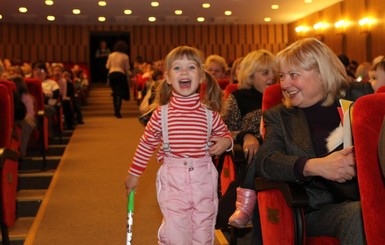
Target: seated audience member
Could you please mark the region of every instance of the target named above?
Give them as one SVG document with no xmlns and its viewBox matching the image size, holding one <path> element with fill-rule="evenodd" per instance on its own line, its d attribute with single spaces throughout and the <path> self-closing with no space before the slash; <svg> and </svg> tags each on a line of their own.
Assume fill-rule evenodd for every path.
<svg viewBox="0 0 385 245">
<path fill-rule="evenodd" d="M 75 119 L 77 124 L 84 124 L 83 117 L 81 109 L 81 103 L 80 98 L 75 88 L 73 76 L 71 70 L 64 70 L 63 74 L 63 78 L 66 80 L 67 84 L 67 97 L 70 98 L 71 102 L 72 116 L 75 115 Z"/>
<path fill-rule="evenodd" d="M 56 113 L 56 106 L 60 96 L 60 88 L 58 84 L 55 80 L 48 78 L 47 69 L 44 63 L 40 62 L 33 63 L 32 77 L 38 79 L 42 81 L 42 88 L 45 98 L 45 107 L 44 112 L 48 119 L 48 131 L 49 137 L 53 137 L 53 118 Z"/>
<path fill-rule="evenodd" d="M 276 55 L 275 66 L 278 72 L 284 97 L 284 103 L 263 112 L 263 117 L 265 128 L 264 140 L 253 162 L 256 166 L 258 175 L 272 181 L 284 181 L 302 183 L 308 194 L 308 205 L 304 210 L 306 232 L 308 236 L 328 236 L 337 237 L 341 244 L 365 244 L 362 216 L 356 175 L 354 151 L 352 146 L 343 149 L 342 144 L 343 138 L 339 135 L 344 130 L 338 130 L 341 120 L 338 110 L 338 99 L 343 98 L 350 99 L 351 90 L 360 90 L 361 86 L 368 83 L 350 83 L 344 66 L 330 48 L 320 41 L 314 38 L 305 38 L 294 43 Z"/>
<path fill-rule="evenodd" d="M 21 138 L 20 151 L 21 157 L 25 157 L 27 152 L 27 148 L 30 137 L 33 131 L 36 127 L 36 120 L 35 101 L 33 96 L 29 93 L 28 88 L 24 80 L 21 76 L 17 76 L 12 78 L 13 81 L 16 85 L 16 95 L 20 98 L 26 109 L 26 113 L 24 119 L 20 120 L 20 125 L 22 130 L 21 133 Z"/>
<path fill-rule="evenodd" d="M 75 93 L 81 104 L 85 105 L 87 100 L 88 93 L 89 87 L 89 82 L 85 72 L 83 69 L 80 69 L 76 74 L 74 81 Z"/>
<path fill-rule="evenodd" d="M 348 80 L 349 82 L 353 82 L 355 79 L 354 73 L 351 72 L 350 63 L 350 59 L 348 58 L 349 57 L 343 54 L 339 54 L 341 55 L 338 55 L 339 60 L 341 61 L 344 66 L 348 76 Z"/>
<path fill-rule="evenodd" d="M 369 80 L 369 72 L 371 65 L 369 62 L 366 62 L 359 64 L 356 70 L 355 75 L 356 79 L 354 80 L 357 82 L 368 82 Z"/>
<path fill-rule="evenodd" d="M 238 74 L 240 68 L 240 64 L 243 59 L 243 57 L 239 57 L 241 58 L 237 58 L 233 63 L 231 67 L 230 74 L 230 84 L 237 84 L 238 82 L 237 74 Z"/>
<path fill-rule="evenodd" d="M 156 94 L 156 90 L 159 84 L 164 78 L 163 72 L 162 72 L 158 70 L 153 72 L 153 74 L 149 84 L 145 95 L 139 107 L 139 110 L 142 114 L 147 112 L 150 104 L 153 102 Z"/>
<path fill-rule="evenodd" d="M 247 164 L 250 164 L 251 160 L 257 153 L 262 141 L 260 130 L 262 99 L 263 93 L 266 87 L 276 83 L 276 75 L 274 71 L 274 57 L 268 50 L 263 50 L 253 51 L 246 55 L 240 64 L 240 68 L 238 74 L 239 86 L 238 90 L 232 92 L 225 102 L 225 108 L 222 117 L 229 130 L 231 131 L 235 142 L 241 145 Z M 256 202 L 256 195 L 254 187 L 255 169 L 253 165 L 249 165 L 246 169 L 247 173 L 240 173 L 246 176 L 244 180 L 241 180 L 241 185 L 237 189 L 236 211 L 229 219 L 229 224 L 236 227 L 241 228 L 245 227 L 251 220 L 253 216 L 253 212 Z M 258 211 L 254 212 L 256 216 L 254 228 L 260 230 Z M 259 235 L 259 239 L 258 245 L 262 241 Z"/>
<path fill-rule="evenodd" d="M 385 86 L 385 59 L 381 59 L 383 60 L 379 61 L 373 65 L 370 69 L 369 74 L 370 79 L 369 81 L 375 93 L 376 92 L 377 92 L 380 87 Z"/>
<path fill-rule="evenodd" d="M 225 59 L 222 57 L 218 55 L 211 55 L 206 58 L 206 60 L 204 66 L 207 71 L 218 81 L 227 77 L 228 67 L 228 66 Z"/>
</svg>

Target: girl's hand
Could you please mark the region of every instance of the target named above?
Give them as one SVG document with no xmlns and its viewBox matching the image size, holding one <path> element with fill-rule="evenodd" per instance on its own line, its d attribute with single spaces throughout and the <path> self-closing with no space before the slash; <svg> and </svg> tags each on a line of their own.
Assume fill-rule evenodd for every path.
<svg viewBox="0 0 385 245">
<path fill-rule="evenodd" d="M 126 193 L 126 194 L 128 197 L 131 192 L 131 191 L 135 189 L 138 183 L 139 177 L 128 174 L 125 181 Z"/>
<path fill-rule="evenodd" d="M 220 155 L 224 152 L 231 147 L 232 142 L 230 138 L 222 137 L 212 137 L 210 141 L 210 142 L 214 143 L 209 148 L 209 150 L 208 150 L 211 155 L 219 156 Z"/>
<path fill-rule="evenodd" d="M 253 135 L 251 134 L 246 134 L 243 139 L 243 150 L 245 157 L 246 160 L 247 158 L 247 162 L 250 163 L 252 159 L 256 154 L 260 146 L 258 139 Z"/>
</svg>

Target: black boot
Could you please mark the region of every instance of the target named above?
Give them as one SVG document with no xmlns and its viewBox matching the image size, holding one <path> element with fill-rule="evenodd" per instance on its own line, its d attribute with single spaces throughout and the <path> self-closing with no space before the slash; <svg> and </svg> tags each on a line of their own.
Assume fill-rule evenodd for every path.
<svg viewBox="0 0 385 245">
<path fill-rule="evenodd" d="M 122 118 L 122 116 L 120 112 L 121 108 L 122 99 L 118 96 L 114 96 L 114 107 L 115 117 L 120 118 Z"/>
</svg>

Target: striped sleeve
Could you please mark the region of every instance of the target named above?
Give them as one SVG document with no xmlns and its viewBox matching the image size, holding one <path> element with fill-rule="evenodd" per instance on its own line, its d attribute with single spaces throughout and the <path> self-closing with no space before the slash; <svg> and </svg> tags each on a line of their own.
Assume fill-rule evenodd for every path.
<svg viewBox="0 0 385 245">
<path fill-rule="evenodd" d="M 152 115 L 150 120 L 145 128 L 145 130 L 140 140 L 137 148 L 134 155 L 132 163 L 130 168 L 129 173 L 135 176 L 139 176 L 142 174 L 146 167 L 150 158 L 157 148 L 160 142 L 161 138 L 161 121 L 160 108 L 157 108 Z"/>
</svg>

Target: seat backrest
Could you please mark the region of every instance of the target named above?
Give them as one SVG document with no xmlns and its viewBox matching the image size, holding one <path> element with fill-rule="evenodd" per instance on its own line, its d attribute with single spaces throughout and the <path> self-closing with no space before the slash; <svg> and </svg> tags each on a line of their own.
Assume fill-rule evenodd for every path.
<svg viewBox="0 0 385 245">
<path fill-rule="evenodd" d="M 238 84 L 228 84 L 224 90 L 224 99 L 228 99 L 226 98 L 234 91 L 238 89 Z"/>
<path fill-rule="evenodd" d="M 227 78 L 220 79 L 217 81 L 221 89 L 222 89 L 223 91 L 230 82 L 230 80 L 227 76 Z"/>
<path fill-rule="evenodd" d="M 11 96 L 9 90 L 5 85 L 1 84 L 0 85 L 0 138 L 0 147 L 8 147 L 10 143 L 13 127 L 13 118 L 12 105 L 13 101 L 11 101 Z"/>
<path fill-rule="evenodd" d="M 36 110 L 41 111 L 45 110 L 44 109 L 44 94 L 42 88 L 42 81 L 38 79 L 34 78 L 25 78 L 25 81 L 28 87 L 29 93 L 34 96 L 36 103 Z"/>
<path fill-rule="evenodd" d="M 6 80 L 0 80 L 0 84 L 3 84 L 7 89 L 9 93 L 11 101 L 11 118 L 14 118 L 14 108 L 13 104 L 14 100 L 14 93 L 16 90 L 16 84 L 13 82 Z"/>
<path fill-rule="evenodd" d="M 354 104 L 352 118 L 352 130 L 353 134 L 356 160 L 358 181 L 359 185 L 364 224 L 366 238 L 368 244 L 385 244 L 385 226 L 382 224 L 385 219 L 385 188 L 384 179 L 380 167 L 378 153 L 378 148 L 379 136 L 385 113 L 385 93 L 376 93 L 360 97 Z"/>
<path fill-rule="evenodd" d="M 283 97 L 282 95 L 282 91 L 279 83 L 266 87 L 266 89 L 264 91 L 262 101 L 262 112 L 282 102 Z M 263 137 L 265 133 L 264 123 L 262 118 L 261 123 L 260 131 L 262 136 Z"/>
<path fill-rule="evenodd" d="M 378 88 L 377 93 L 385 93 L 385 86 L 380 86 L 382 87 Z"/>
</svg>

